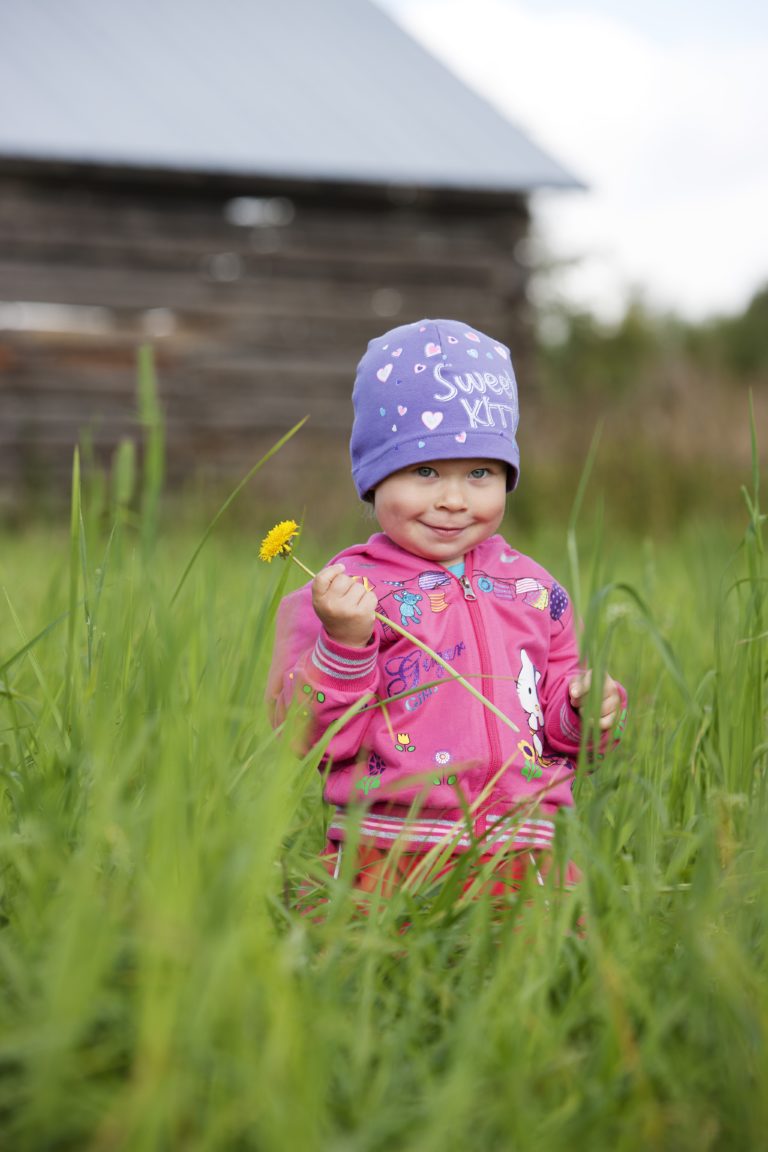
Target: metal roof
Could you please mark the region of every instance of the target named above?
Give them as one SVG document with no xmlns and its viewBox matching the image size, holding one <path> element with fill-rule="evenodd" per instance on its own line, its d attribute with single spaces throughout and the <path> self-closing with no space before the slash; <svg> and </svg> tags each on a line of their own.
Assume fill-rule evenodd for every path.
<svg viewBox="0 0 768 1152">
<path fill-rule="evenodd" d="M 0 0 L 0 156 L 336 181 L 524 192 L 540 186 L 575 187 L 579 182 L 515 126 L 457 78 L 369 0 Z"/>
</svg>

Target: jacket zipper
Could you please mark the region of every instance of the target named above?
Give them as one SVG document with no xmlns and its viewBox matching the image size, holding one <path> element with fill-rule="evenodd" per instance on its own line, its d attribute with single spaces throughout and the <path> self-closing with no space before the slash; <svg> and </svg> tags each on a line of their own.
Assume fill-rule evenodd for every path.
<svg viewBox="0 0 768 1152">
<path fill-rule="evenodd" d="M 476 601 L 477 598 L 466 575 L 461 575 L 458 579 L 463 591 L 465 601 Z"/>
<path fill-rule="evenodd" d="M 481 677 L 480 690 L 495 705 L 490 655 L 483 622 L 477 601 L 477 597 L 472 587 L 469 577 L 467 574 L 457 578 L 462 590 L 472 625 L 480 656 L 480 667 Z M 484 707 L 483 711 L 490 752 L 489 765 L 486 782 L 491 779 L 501 765 L 501 746 L 496 719 L 489 709 Z M 471 560 L 467 557 L 470 575 L 472 571 Z"/>
</svg>

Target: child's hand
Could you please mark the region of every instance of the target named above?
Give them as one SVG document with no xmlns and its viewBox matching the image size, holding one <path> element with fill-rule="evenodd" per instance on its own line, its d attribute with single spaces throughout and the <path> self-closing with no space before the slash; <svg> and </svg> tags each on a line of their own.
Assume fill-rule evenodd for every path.
<svg viewBox="0 0 768 1152">
<path fill-rule="evenodd" d="M 616 682 L 607 674 L 604 683 L 600 711 L 599 728 L 604 731 L 610 729 L 616 721 L 620 706 L 621 700 Z M 569 683 L 569 696 L 572 707 L 578 712 L 590 691 L 592 676 L 591 670 L 587 670 L 576 677 Z"/>
<path fill-rule="evenodd" d="M 373 591 L 366 588 L 361 580 L 347 575 L 343 563 L 335 563 L 321 570 L 314 579 L 312 586 L 312 604 L 328 635 L 339 643 L 352 647 L 366 647 L 374 630 L 374 615 L 377 605 L 377 599 Z"/>
</svg>

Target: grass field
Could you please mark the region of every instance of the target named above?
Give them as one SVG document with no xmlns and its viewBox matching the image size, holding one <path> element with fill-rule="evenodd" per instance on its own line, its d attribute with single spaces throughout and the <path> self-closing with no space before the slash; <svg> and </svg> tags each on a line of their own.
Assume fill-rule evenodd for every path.
<svg viewBox="0 0 768 1152">
<path fill-rule="evenodd" d="M 758 1149 L 768 1147 L 768 874 L 766 566 L 754 475 L 740 524 L 698 523 L 663 542 L 605 540 L 582 529 L 510 539 L 545 562 L 571 588 L 584 621 L 584 657 L 622 678 L 630 693 L 630 722 L 620 751 L 577 783 L 577 813 L 562 821 L 559 849 L 586 870 L 581 893 L 560 903 L 541 890 L 502 917 L 483 900 L 463 905 L 449 887 L 404 891 L 360 916 L 343 877 L 331 888 L 325 919 L 316 923 L 295 911 L 293 896 L 324 840 L 316 753 L 300 761 L 267 724 L 261 699 L 277 598 L 302 578 L 291 564 L 258 565 L 258 542 L 275 517 L 235 534 L 223 519 L 208 538 L 172 528 L 164 519 L 150 453 L 140 514 L 92 518 L 75 485 L 71 526 L 26 530 L 0 543 L 0 1146 L 12 1149 L 213 1149 L 460 1152 L 476 1150 Z M 306 526 L 299 551 L 313 565 L 345 541 L 317 540 Z M 588 925 L 583 938 L 571 929 L 582 912 Z"/>
</svg>

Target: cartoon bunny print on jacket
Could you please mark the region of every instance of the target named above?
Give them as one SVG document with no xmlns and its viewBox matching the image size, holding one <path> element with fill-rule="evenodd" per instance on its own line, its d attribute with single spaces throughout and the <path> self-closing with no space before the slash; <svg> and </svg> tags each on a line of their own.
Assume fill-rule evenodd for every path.
<svg viewBox="0 0 768 1152">
<path fill-rule="evenodd" d="M 538 756 L 542 757 L 543 747 L 539 733 L 544 727 L 544 716 L 537 690 L 537 685 L 541 679 L 541 674 L 534 666 L 524 647 L 520 652 L 521 662 L 521 670 L 516 683 L 517 693 L 521 705 L 528 717 L 528 723 L 532 736 L 532 742 Z"/>
</svg>

